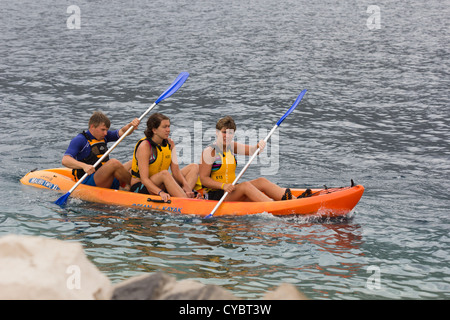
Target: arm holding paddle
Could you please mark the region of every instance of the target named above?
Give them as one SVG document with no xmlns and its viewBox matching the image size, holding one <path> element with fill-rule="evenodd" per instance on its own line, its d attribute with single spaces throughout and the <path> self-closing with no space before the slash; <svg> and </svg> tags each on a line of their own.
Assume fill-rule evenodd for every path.
<svg viewBox="0 0 450 320">
<path fill-rule="evenodd" d="M 138 127 L 140 123 L 140 119 L 138 118 L 136 118 L 128 124 L 123 127 L 118 131 L 119 137 L 120 137 L 125 133 L 131 128 L 133 129 L 127 134 L 130 134 L 135 131 Z"/>
<path fill-rule="evenodd" d="M 265 148 L 267 142 L 262 139 L 257 143 L 257 144 L 252 146 L 250 145 L 246 145 L 236 142 L 234 142 L 234 151 L 236 154 L 245 155 L 251 155 L 256 152 L 259 148 L 259 152 L 258 155 L 262 153 Z"/>
<path fill-rule="evenodd" d="M 95 167 L 93 166 L 77 160 L 72 157 L 73 156 L 68 155 L 64 155 L 62 161 L 62 165 L 68 168 L 73 169 L 81 169 L 86 173 L 89 175 L 94 173 L 95 171 Z"/>
</svg>

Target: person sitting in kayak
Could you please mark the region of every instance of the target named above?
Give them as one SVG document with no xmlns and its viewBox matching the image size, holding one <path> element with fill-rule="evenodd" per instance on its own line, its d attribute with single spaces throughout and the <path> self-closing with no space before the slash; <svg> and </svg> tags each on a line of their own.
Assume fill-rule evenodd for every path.
<svg viewBox="0 0 450 320">
<path fill-rule="evenodd" d="M 131 177 L 129 170 L 131 166 L 131 160 L 124 166 L 119 160 L 106 157 L 103 162 L 96 167 L 92 166 L 108 151 L 107 143 L 116 141 L 133 125 L 135 130 L 139 124 L 139 119 L 135 119 L 131 122 L 120 129 L 113 131 L 109 130 L 111 123 L 108 117 L 101 112 L 94 112 L 89 121 L 89 131 L 84 131 L 72 139 L 62 159 L 62 164 L 67 167 L 73 169 L 72 173 L 76 182 L 86 173 L 90 174 L 87 178 L 83 180 L 82 184 L 100 187 L 117 189 L 121 186 L 127 189 L 130 185 Z"/>
<path fill-rule="evenodd" d="M 290 189 L 284 189 L 264 178 L 260 178 L 234 185 L 232 183 L 237 175 L 235 173 L 237 162 L 234 154 L 252 155 L 259 147 L 261 153 L 266 145 L 265 140 L 260 140 L 256 146 L 243 145 L 232 140 L 237 126 L 231 116 L 226 116 L 218 121 L 216 125 L 216 141 L 203 150 L 202 157 L 199 168 L 199 174 L 202 185 L 206 194 L 205 198 L 212 200 L 220 200 L 226 191 L 228 194 L 224 201 L 262 201 L 287 200 L 293 198 Z"/>
<path fill-rule="evenodd" d="M 190 164 L 180 170 L 177 160 L 174 141 L 169 138 L 170 130 L 170 119 L 166 116 L 160 113 L 155 113 L 150 116 L 147 122 L 147 127 L 145 131 L 145 137 L 139 140 L 134 149 L 131 174 L 132 174 L 131 185 L 130 191 L 139 193 L 159 195 L 166 202 L 172 197 L 194 198 L 194 194 L 193 190 L 198 180 L 198 164 Z M 172 174 L 168 171 L 170 167 Z"/>
</svg>

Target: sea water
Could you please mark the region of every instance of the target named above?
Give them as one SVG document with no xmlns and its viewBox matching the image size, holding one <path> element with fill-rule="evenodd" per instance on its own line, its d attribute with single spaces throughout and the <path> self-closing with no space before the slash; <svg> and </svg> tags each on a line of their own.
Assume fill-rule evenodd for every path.
<svg viewBox="0 0 450 320">
<path fill-rule="evenodd" d="M 0 10 L 0 138 L 1 180 L 0 235 L 12 234 L 33 235 L 81 242 L 90 260 L 115 283 L 145 272 L 163 271 L 176 277 L 220 285 L 242 298 L 257 298 L 282 283 L 291 283 L 311 299 L 448 299 L 450 291 L 449 245 L 450 219 L 450 139 L 448 1 L 287 1 L 142 1 L 1 1 Z M 296 110 L 285 120 L 269 142 L 264 154 L 251 165 L 241 181 L 263 176 L 285 187 L 346 186 L 351 179 L 367 188 L 361 200 L 348 219 L 322 220 L 300 217 L 279 218 L 264 212 L 253 216 L 202 218 L 94 204 L 72 199 L 64 210 L 52 203 L 61 195 L 53 191 L 22 186 L 18 180 L 30 170 L 58 167 L 71 138 L 86 128 L 92 111 L 101 110 L 109 116 L 115 130 L 141 115 L 183 70 L 191 75 L 180 90 L 154 109 L 171 117 L 172 138 L 176 141 L 182 166 L 199 160 L 199 151 L 214 139 L 214 123 L 224 115 L 232 115 L 237 124 L 236 140 L 252 144 L 263 138 L 303 89 L 309 90 Z M 110 155 L 124 162 L 131 158 L 134 145 L 143 135 L 145 122 Z M 238 158 L 238 171 L 248 158 Z"/>
</svg>

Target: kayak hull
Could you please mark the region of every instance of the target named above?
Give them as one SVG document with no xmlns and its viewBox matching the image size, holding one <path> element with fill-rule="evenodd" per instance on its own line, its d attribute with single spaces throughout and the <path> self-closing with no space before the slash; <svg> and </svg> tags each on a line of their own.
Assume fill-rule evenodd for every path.
<svg viewBox="0 0 450 320">
<path fill-rule="evenodd" d="M 258 202 L 223 202 L 214 216 L 232 215 L 239 216 L 266 212 L 275 215 L 317 215 L 325 217 L 335 217 L 344 216 L 351 212 L 360 200 L 364 191 L 364 187 L 360 185 L 350 187 L 323 189 L 312 189 L 312 196 L 304 198 L 284 201 Z M 206 217 L 213 209 L 218 202 L 213 200 L 193 199 L 171 197 L 170 203 L 164 203 L 159 196 L 134 193 L 122 190 L 116 190 L 89 186 L 81 184 L 71 193 L 72 197 L 91 202 L 149 210 L 169 212 L 179 214 L 190 214 Z M 71 170 L 66 168 L 55 168 L 29 172 L 20 180 L 22 184 L 56 191 L 62 193 L 66 193 L 74 186 L 75 182 L 72 177 Z M 291 189 L 294 196 L 302 194 L 305 189 Z"/>
</svg>

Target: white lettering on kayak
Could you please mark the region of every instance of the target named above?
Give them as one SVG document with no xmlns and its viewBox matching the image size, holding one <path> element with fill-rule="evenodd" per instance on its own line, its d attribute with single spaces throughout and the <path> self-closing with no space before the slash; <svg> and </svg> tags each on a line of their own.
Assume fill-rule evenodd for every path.
<svg viewBox="0 0 450 320">
<path fill-rule="evenodd" d="M 152 205 L 135 203 L 132 206 L 144 208 L 151 209 L 166 211 L 167 211 L 175 213 L 182 213 L 182 208 L 176 207 L 164 206 L 162 207 L 158 206 L 154 208 Z"/>
<path fill-rule="evenodd" d="M 54 190 L 60 190 L 59 186 L 48 181 L 43 179 L 35 178 L 31 178 L 29 181 L 30 184 L 33 184 L 40 185 L 49 189 Z"/>
</svg>

